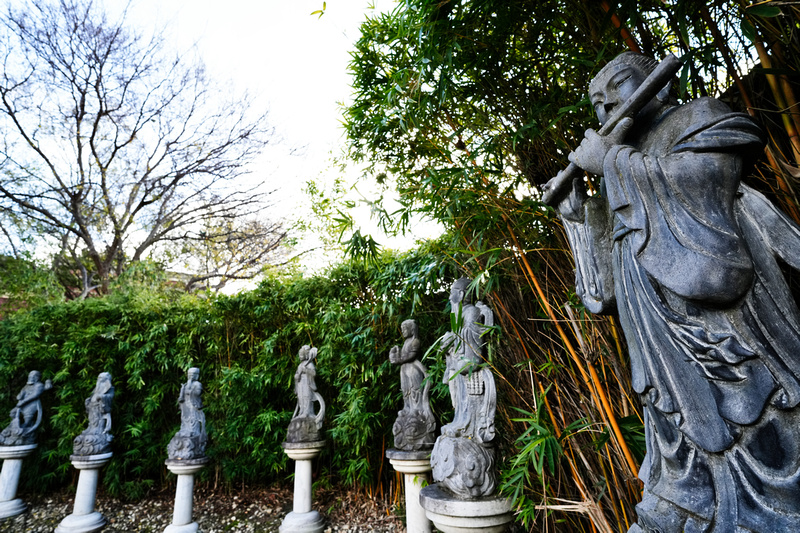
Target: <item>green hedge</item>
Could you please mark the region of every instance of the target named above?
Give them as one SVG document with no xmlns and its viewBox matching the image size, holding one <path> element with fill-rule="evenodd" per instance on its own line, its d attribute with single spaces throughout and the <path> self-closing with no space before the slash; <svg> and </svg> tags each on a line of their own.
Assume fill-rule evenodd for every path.
<svg viewBox="0 0 800 533">
<path fill-rule="evenodd" d="M 304 343 L 319 347 L 317 384 L 328 405 L 326 424 L 330 444 L 319 464 L 333 482 L 373 486 L 386 480 L 389 468 L 372 468 L 382 464 L 384 449 L 392 444 L 391 426 L 401 403 L 399 371 L 388 363 L 389 347 L 401 342 L 399 323 L 412 316 L 418 320 L 424 345 L 429 346 L 450 322 L 445 314 L 447 284 L 456 273 L 432 245 L 403 255 L 385 254 L 378 263 L 353 262 L 335 267 L 321 277 L 268 278 L 255 290 L 234 296 L 189 295 L 165 289 L 145 267 L 129 273 L 108 297 L 41 306 L 15 313 L 0 322 L 0 411 L 11 408 L 29 370 L 38 369 L 55 384 L 43 398 L 45 413 L 35 457 L 26 461 L 23 488 L 46 490 L 72 482 L 75 475 L 69 460 L 73 439 L 86 425 L 83 400 L 91 394 L 98 372 L 110 371 L 116 390 L 113 409 L 114 457 L 104 471 L 103 486 L 112 494 L 135 498 L 166 481 L 166 445 L 180 424 L 176 397 L 190 365 L 200 367 L 213 467 L 204 470 L 202 476 L 228 482 L 271 482 L 289 475 L 287 460 L 280 446 L 294 406 L 293 379 L 299 349 Z M 439 405 L 447 406 L 442 385 L 437 383 L 434 394 Z M 429 364 L 442 365 L 433 356 Z"/>
</svg>

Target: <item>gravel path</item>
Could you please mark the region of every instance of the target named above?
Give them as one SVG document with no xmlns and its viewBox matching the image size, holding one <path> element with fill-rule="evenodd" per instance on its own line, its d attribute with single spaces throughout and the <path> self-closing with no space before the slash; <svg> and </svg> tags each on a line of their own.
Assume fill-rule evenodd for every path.
<svg viewBox="0 0 800 533">
<path fill-rule="evenodd" d="M 284 487 L 254 488 L 232 493 L 195 487 L 194 517 L 203 533 L 249 533 L 276 532 L 285 514 L 291 510 L 291 489 Z M 326 533 L 363 532 L 384 533 L 405 531 L 402 523 L 384 502 L 351 492 L 322 489 L 315 492 L 314 506 L 326 519 L 328 526 Z M 119 501 L 102 494 L 98 495 L 96 507 L 109 521 L 103 533 L 130 532 L 161 533 L 171 523 L 174 494 L 165 491 L 133 503 Z M 18 517 L 0 522 L 0 533 L 51 533 L 61 520 L 72 511 L 73 493 L 66 490 L 49 496 L 20 495 L 29 505 L 28 511 Z"/>
</svg>

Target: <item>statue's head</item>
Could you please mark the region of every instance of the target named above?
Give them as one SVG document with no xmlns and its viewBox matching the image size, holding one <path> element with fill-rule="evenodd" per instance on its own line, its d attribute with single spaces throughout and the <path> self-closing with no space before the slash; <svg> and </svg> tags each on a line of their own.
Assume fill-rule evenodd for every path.
<svg viewBox="0 0 800 533">
<path fill-rule="evenodd" d="M 107 392 L 111 388 L 112 384 L 112 377 L 110 373 L 106 372 L 103 372 L 98 375 L 97 384 L 97 388 L 103 392 Z"/>
<path fill-rule="evenodd" d="M 300 361 L 304 361 L 309 359 L 310 352 L 311 348 L 309 345 L 303 345 L 300 350 L 298 354 Z"/>
<path fill-rule="evenodd" d="M 188 379 L 193 381 L 197 381 L 199 378 L 200 371 L 198 367 L 193 367 L 189 369 L 188 368 L 187 375 Z"/>
<path fill-rule="evenodd" d="M 39 371 L 35 370 L 30 372 L 28 378 L 27 383 L 30 384 L 34 384 L 40 381 L 41 379 L 41 374 Z"/>
<path fill-rule="evenodd" d="M 589 95 L 601 124 L 605 124 L 616 109 L 631 97 L 636 90 L 654 70 L 658 64 L 654 59 L 635 52 L 626 52 L 619 55 L 602 68 L 590 83 L 589 88 Z M 667 84 L 658 94 L 656 98 L 645 106 L 637 116 L 647 116 L 659 108 L 668 101 L 670 84 Z"/>
<path fill-rule="evenodd" d="M 413 337 L 418 335 L 418 326 L 415 320 L 411 319 L 407 319 L 401 323 L 401 332 L 404 337 Z"/>
<path fill-rule="evenodd" d="M 473 302 L 468 290 L 471 280 L 465 277 L 460 277 L 452 286 L 450 294 L 451 312 L 456 313 L 459 303 L 463 303 L 467 304 Z"/>
</svg>

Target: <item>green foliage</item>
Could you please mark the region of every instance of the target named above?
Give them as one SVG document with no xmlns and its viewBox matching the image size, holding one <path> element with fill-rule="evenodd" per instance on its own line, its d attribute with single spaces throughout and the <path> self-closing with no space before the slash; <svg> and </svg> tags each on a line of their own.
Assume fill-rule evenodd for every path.
<svg viewBox="0 0 800 533">
<path fill-rule="evenodd" d="M 15 258 L 10 256 L 0 255 L 0 317 L 20 309 L 42 305 L 59 301 L 63 298 L 62 291 L 57 280 L 51 271 L 32 260 Z"/>
<path fill-rule="evenodd" d="M 397 370 L 388 361 L 389 348 L 401 340 L 399 323 L 412 316 L 418 320 L 424 343 L 432 344 L 446 325 L 444 284 L 456 274 L 439 253 L 436 242 L 407 254 L 382 254 L 372 262 L 356 261 L 332 267 L 325 276 L 284 278 L 270 277 L 255 290 L 234 296 L 202 297 L 164 288 L 158 266 L 141 263 L 124 274 L 110 296 L 34 307 L 0 321 L 0 409 L 10 408 L 29 370 L 38 369 L 54 383 L 54 390 L 43 398 L 45 417 L 39 438 L 38 459 L 28 463 L 27 489 L 44 491 L 72 480 L 69 458 L 73 439 L 85 426 L 84 399 L 90 395 L 98 372 L 111 372 L 116 390 L 113 410 L 114 458 L 104 471 L 103 486 L 113 494 L 136 498 L 167 479 L 164 464 L 167 443 L 180 424 L 176 398 L 187 368 L 197 366 L 201 369 L 212 464 L 201 476 L 219 477 L 228 482 L 268 482 L 285 477 L 288 463 L 280 445 L 294 407 L 293 380 L 298 350 L 305 343 L 319 348 L 317 384 L 328 406 L 326 427 L 331 445 L 321 461 L 323 470 L 334 480 L 371 488 L 390 479 L 390 469 L 381 467 L 385 449 L 392 445 L 391 426 L 401 402 Z"/>
</svg>

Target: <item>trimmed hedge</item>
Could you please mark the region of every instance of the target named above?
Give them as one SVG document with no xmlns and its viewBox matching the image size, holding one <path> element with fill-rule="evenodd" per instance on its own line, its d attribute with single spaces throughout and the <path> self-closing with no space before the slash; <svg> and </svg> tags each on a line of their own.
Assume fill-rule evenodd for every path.
<svg viewBox="0 0 800 533">
<path fill-rule="evenodd" d="M 450 322 L 446 315 L 447 285 L 456 273 L 432 246 L 401 255 L 385 254 L 378 264 L 352 262 L 335 267 L 321 277 L 268 278 L 255 290 L 234 296 L 189 295 L 166 289 L 144 266 L 129 272 L 110 296 L 38 307 L 18 312 L 0 322 L 0 411 L 12 408 L 29 370 L 37 369 L 54 382 L 54 389 L 43 396 L 45 414 L 36 454 L 26 462 L 22 487 L 40 492 L 72 482 L 75 474 L 69 461 L 73 439 L 85 426 L 84 399 L 90 395 L 98 373 L 110 371 L 116 390 L 113 409 L 114 458 L 104 470 L 103 487 L 113 495 L 137 498 L 166 482 L 166 445 L 180 424 L 176 398 L 189 366 L 200 367 L 213 467 L 203 470 L 201 477 L 230 483 L 275 481 L 290 474 L 281 445 L 294 407 L 293 378 L 299 349 L 304 343 L 319 347 L 317 384 L 327 404 L 326 428 L 330 445 L 319 463 L 331 481 L 372 487 L 389 479 L 390 469 L 382 467 L 384 450 L 392 445 L 391 425 L 401 405 L 398 371 L 387 361 L 390 347 L 401 342 L 399 323 L 412 316 L 418 320 L 424 346 L 430 346 Z M 439 405 L 446 406 L 444 387 L 435 379 L 434 395 Z M 428 365 L 443 365 L 432 355 Z"/>
</svg>

